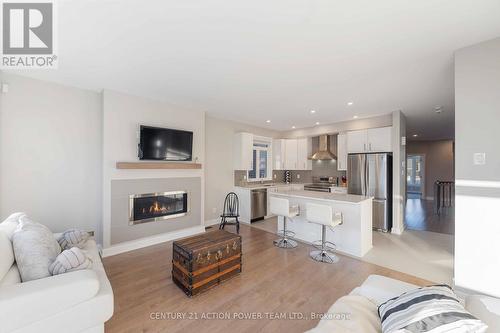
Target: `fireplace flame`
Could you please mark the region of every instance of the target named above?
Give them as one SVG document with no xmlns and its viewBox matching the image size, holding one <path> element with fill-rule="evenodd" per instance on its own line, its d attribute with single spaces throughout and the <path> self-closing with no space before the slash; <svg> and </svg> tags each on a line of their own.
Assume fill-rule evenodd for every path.
<svg viewBox="0 0 500 333">
<path fill-rule="evenodd" d="M 157 201 L 155 201 L 149 208 L 149 213 L 167 213 L 170 209 L 168 206 L 162 205 Z"/>
</svg>

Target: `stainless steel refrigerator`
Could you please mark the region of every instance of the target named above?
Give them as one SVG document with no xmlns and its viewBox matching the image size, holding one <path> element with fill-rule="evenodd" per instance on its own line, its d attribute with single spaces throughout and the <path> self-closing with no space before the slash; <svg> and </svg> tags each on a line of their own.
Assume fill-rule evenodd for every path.
<svg viewBox="0 0 500 333">
<path fill-rule="evenodd" d="M 373 229 L 387 232 L 391 230 L 392 226 L 392 155 L 388 153 L 371 153 L 367 154 L 348 154 L 348 161 L 347 175 L 348 185 L 348 193 L 351 194 L 365 195 L 374 197 L 373 204 Z"/>
</svg>

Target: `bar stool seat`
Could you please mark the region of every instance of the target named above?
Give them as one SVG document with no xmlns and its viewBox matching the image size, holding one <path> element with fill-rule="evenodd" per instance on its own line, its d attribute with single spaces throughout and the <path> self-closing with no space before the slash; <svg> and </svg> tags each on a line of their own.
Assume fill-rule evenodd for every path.
<svg viewBox="0 0 500 333">
<path fill-rule="evenodd" d="M 306 218 L 309 223 L 318 224 L 322 226 L 322 239 L 313 243 L 313 246 L 318 249 L 310 252 L 310 257 L 317 261 L 327 263 L 335 263 L 339 261 L 339 257 L 334 254 L 336 248 L 335 244 L 326 240 L 326 228 L 328 227 L 331 229 L 343 224 L 343 217 L 341 212 L 333 212 L 332 206 L 312 203 L 307 203 L 306 208 Z"/>
<path fill-rule="evenodd" d="M 289 200 L 275 197 L 270 197 L 270 213 L 276 215 L 283 216 L 283 229 L 277 233 L 281 237 L 273 242 L 275 246 L 282 248 L 294 248 L 297 246 L 297 242 L 289 238 L 295 237 L 295 233 L 291 231 L 287 230 L 287 220 L 299 215 L 300 214 L 300 210 L 298 205 L 294 205 L 290 206 Z"/>
</svg>

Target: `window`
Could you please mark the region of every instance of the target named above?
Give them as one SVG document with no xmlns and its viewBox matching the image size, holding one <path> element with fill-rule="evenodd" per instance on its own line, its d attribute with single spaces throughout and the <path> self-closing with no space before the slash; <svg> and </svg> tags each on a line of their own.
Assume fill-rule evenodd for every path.
<svg viewBox="0 0 500 333">
<path fill-rule="evenodd" d="M 271 180 L 272 178 L 271 171 L 272 167 L 271 163 L 272 163 L 270 143 L 266 142 L 254 142 L 253 146 L 252 165 L 252 169 L 248 171 L 248 181 Z"/>
</svg>

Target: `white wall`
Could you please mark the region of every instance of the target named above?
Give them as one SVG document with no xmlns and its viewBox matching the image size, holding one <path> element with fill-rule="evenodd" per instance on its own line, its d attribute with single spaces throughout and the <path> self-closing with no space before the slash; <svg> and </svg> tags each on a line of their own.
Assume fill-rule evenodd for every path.
<svg viewBox="0 0 500 333">
<path fill-rule="evenodd" d="M 456 52 L 455 59 L 455 137 L 456 170 L 455 269 L 455 284 L 459 287 L 497 296 L 500 296 L 500 227 L 500 152 L 499 148 L 500 138 L 500 38 L 462 49 Z M 486 165 L 473 165 L 473 153 L 486 153 Z"/>
<path fill-rule="evenodd" d="M 406 146 L 402 144 L 402 138 L 406 136 L 406 119 L 404 114 L 400 111 L 396 111 L 392 113 L 393 122 L 392 120 L 393 155 L 393 224 L 392 233 L 400 234 L 405 230 L 404 215 L 406 196 Z"/>
<path fill-rule="evenodd" d="M 201 177 L 202 193 L 204 193 L 203 185 L 205 154 L 205 113 L 189 110 L 147 99 L 106 90 L 103 93 L 103 185 L 103 247 L 110 247 L 110 225 L 111 213 L 110 209 L 111 187 L 111 180 L 118 179 L 161 178 L 184 177 Z M 130 170 L 116 169 L 116 162 L 123 161 L 138 161 L 138 155 L 137 151 L 139 124 L 193 131 L 193 163 L 196 160 L 203 165 L 202 169 L 191 170 L 187 169 L 171 170 Z M 204 224 L 203 211 L 204 200 L 202 196 L 202 218 L 199 225 Z"/>
<path fill-rule="evenodd" d="M 206 127 L 206 135 L 205 148 L 206 156 L 205 179 L 205 221 L 209 223 L 220 215 L 223 208 L 223 202 L 227 193 L 233 190 L 234 182 L 233 157 L 233 146 L 234 134 L 238 132 L 249 132 L 257 135 L 271 137 L 277 137 L 279 132 L 251 126 L 222 119 L 207 116 L 205 121 Z"/>
<path fill-rule="evenodd" d="M 55 84 L 6 73 L 2 73 L 2 82 L 9 83 L 9 92 L 1 95 L 0 108 L 0 203 L 1 220 L 14 211 L 25 211 L 36 220 L 46 225 L 54 231 L 59 232 L 71 227 L 82 228 L 88 230 L 97 230 L 101 222 L 101 192 L 102 140 L 101 101 L 99 93 Z"/>
</svg>

